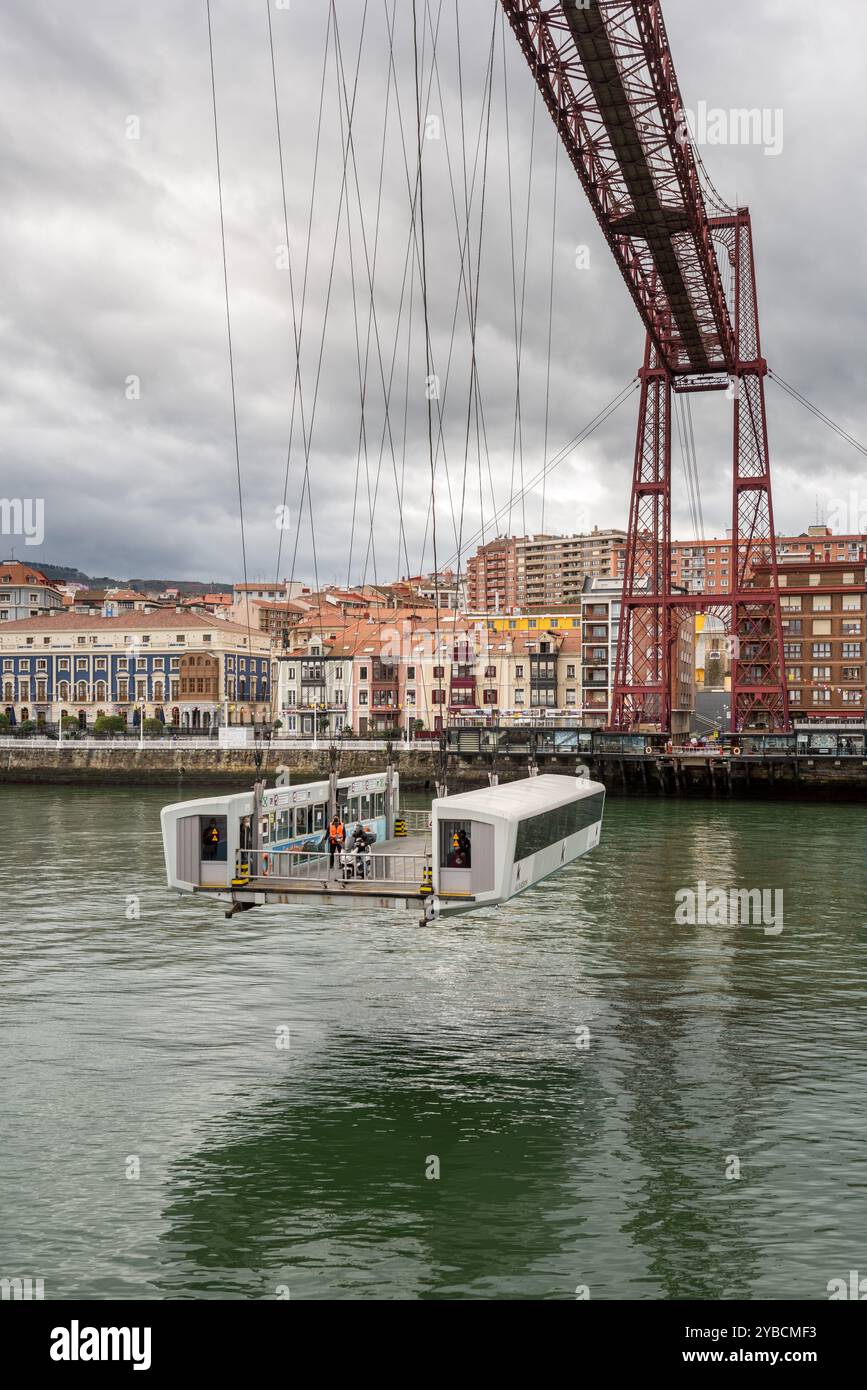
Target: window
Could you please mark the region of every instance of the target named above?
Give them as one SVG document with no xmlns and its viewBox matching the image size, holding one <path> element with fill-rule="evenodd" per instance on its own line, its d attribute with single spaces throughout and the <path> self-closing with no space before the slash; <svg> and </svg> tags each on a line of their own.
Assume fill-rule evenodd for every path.
<svg viewBox="0 0 867 1390">
<path fill-rule="evenodd" d="M 831 643 L 814 643 L 812 646 L 812 656 L 815 658 L 831 658 Z"/>
<path fill-rule="evenodd" d="M 524 672 L 524 668 L 522 664 L 518 664 L 515 668 L 515 674 L 516 678 L 523 678 Z"/>
<path fill-rule="evenodd" d="M 483 703 L 486 705 L 495 705 L 497 702 L 497 690 L 494 688 L 490 688 L 483 691 Z"/>
<path fill-rule="evenodd" d="M 827 666 L 821 667 L 815 665 L 812 669 L 812 679 L 815 681 L 829 681 L 831 677 L 831 668 Z"/>
<path fill-rule="evenodd" d="M 435 666 L 433 669 L 433 675 L 434 679 L 443 679 L 444 677 L 445 671 L 443 666 Z"/>
<path fill-rule="evenodd" d="M 431 692 L 432 704 L 445 704 L 445 691 L 440 689 L 436 689 Z"/>
<path fill-rule="evenodd" d="M 814 636 L 830 636 L 832 628 L 830 620 L 813 620 L 812 631 Z"/>
<path fill-rule="evenodd" d="M 831 693 L 829 689 L 815 689 L 813 692 L 813 704 L 821 704 L 830 703 Z"/>
<path fill-rule="evenodd" d="M 855 572 L 844 572 L 842 578 L 843 584 L 855 584 Z"/>
<path fill-rule="evenodd" d="M 830 612 L 832 607 L 830 595 L 818 595 L 813 597 L 812 606 L 813 613 L 822 612 Z"/>
<path fill-rule="evenodd" d="M 515 705 L 524 705 L 525 690 L 521 689 L 515 689 L 514 695 Z"/>
<path fill-rule="evenodd" d="M 365 681 L 368 679 L 368 668 L 369 667 L 365 666 L 360 667 L 359 676 L 360 680 Z"/>
<path fill-rule="evenodd" d="M 439 836 L 440 868 L 470 868 L 472 855 L 472 822 L 458 820 L 452 821 L 440 821 Z"/>
<path fill-rule="evenodd" d="M 845 703 L 853 703 L 860 704 L 862 700 L 862 692 L 859 690 L 846 690 L 845 688 L 842 692 L 842 701 Z"/>
<path fill-rule="evenodd" d="M 843 681 L 860 682 L 862 678 L 862 668 L 859 666 L 853 666 L 845 667 L 842 668 L 842 677 Z"/>
<path fill-rule="evenodd" d="M 784 643 L 784 657 L 786 661 L 800 659 L 801 653 L 801 643 Z"/>
<path fill-rule="evenodd" d="M 603 803 L 603 794 L 599 793 L 584 797 L 568 805 L 527 818 L 519 822 L 516 840 L 515 857 L 516 863 L 590 826 L 601 818 Z"/>
<path fill-rule="evenodd" d="M 801 704 L 801 689 L 791 689 L 789 692 L 789 700 L 791 704 Z"/>
<path fill-rule="evenodd" d="M 860 659 L 862 652 L 862 647 L 861 643 L 848 643 L 844 642 L 842 646 L 842 651 L 843 659 Z"/>
<path fill-rule="evenodd" d="M 801 667 L 799 666 L 788 667 L 786 673 L 788 682 L 801 681 Z"/>
<path fill-rule="evenodd" d="M 860 621 L 844 621 L 842 624 L 842 632 L 844 636 L 860 636 L 862 631 Z"/>
<path fill-rule="evenodd" d="M 861 597 L 858 595 L 842 595 L 842 610 L 845 612 L 852 611 L 856 611 L 860 612 L 861 608 Z"/>
</svg>

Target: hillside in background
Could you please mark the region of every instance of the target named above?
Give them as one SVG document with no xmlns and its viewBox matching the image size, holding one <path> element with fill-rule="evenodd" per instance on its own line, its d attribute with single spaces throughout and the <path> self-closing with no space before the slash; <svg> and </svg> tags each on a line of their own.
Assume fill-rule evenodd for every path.
<svg viewBox="0 0 867 1390">
<path fill-rule="evenodd" d="M 211 592 L 232 592 L 232 584 L 220 581 L 210 581 L 206 582 L 157 578 L 126 578 L 120 579 L 107 576 L 91 576 L 74 567 L 39 563 L 38 568 L 50 581 L 60 583 L 70 582 L 83 584 L 89 588 L 100 589 L 114 587 L 123 587 L 139 592 L 159 592 L 169 588 L 176 588 L 183 596 L 188 597 Z"/>
</svg>

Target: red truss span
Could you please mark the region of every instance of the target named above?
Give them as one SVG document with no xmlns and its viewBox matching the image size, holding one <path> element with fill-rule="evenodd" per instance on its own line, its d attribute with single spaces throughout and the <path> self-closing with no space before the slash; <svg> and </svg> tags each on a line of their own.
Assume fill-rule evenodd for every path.
<svg viewBox="0 0 867 1390">
<path fill-rule="evenodd" d="M 612 722 L 616 728 L 672 728 L 673 654 L 679 626 L 700 610 L 725 615 L 732 643 L 732 727 L 787 728 L 789 715 L 782 661 L 782 639 L 764 393 L 767 366 L 761 355 L 751 224 L 747 209 L 729 210 L 713 192 L 687 135 L 686 117 L 659 0 L 563 0 L 550 6 L 534 0 L 500 0 L 648 333 L 634 468 Z M 733 546 L 731 592 L 684 596 L 671 593 L 671 393 L 725 388 L 733 398 Z M 770 562 L 771 587 L 761 592 L 753 586 L 753 567 L 758 558 Z M 727 300 L 718 249 L 730 282 L 731 303 Z"/>
</svg>

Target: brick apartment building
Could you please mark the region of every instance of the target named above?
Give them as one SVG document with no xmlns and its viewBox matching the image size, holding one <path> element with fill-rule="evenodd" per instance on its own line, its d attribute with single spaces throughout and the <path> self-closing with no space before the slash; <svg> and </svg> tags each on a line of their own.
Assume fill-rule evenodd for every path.
<svg viewBox="0 0 867 1390">
<path fill-rule="evenodd" d="M 671 579 L 673 583 L 688 592 L 724 592 L 731 588 L 731 537 L 700 541 L 696 540 L 676 541 L 672 543 Z M 777 563 L 799 561 L 803 563 L 833 561 L 864 562 L 867 551 L 867 538 L 863 535 L 834 535 L 826 526 L 811 526 L 801 536 L 777 536 Z"/>
<path fill-rule="evenodd" d="M 592 533 L 571 536 L 537 535 L 518 537 L 501 537 L 480 548 L 467 564 L 467 600 L 470 611 L 500 612 L 534 607 L 580 603 L 585 578 L 622 577 L 625 563 L 625 533 L 621 531 L 601 531 L 596 528 Z"/>
<path fill-rule="evenodd" d="M 792 718 L 815 716 L 822 718 L 862 717 L 865 705 L 865 623 L 867 619 L 867 587 L 864 555 L 859 561 L 787 558 L 778 568 L 781 601 L 785 667 Z M 756 566 L 758 585 L 769 583 L 769 566 Z"/>
</svg>

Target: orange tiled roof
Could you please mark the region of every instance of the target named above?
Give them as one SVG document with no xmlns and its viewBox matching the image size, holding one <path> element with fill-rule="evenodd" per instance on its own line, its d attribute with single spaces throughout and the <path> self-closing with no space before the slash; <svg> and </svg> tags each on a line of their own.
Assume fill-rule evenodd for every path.
<svg viewBox="0 0 867 1390">
<path fill-rule="evenodd" d="M 53 587 L 42 572 L 35 568 L 16 561 L 0 562 L 0 582 L 11 585 L 40 584 Z"/>
</svg>

